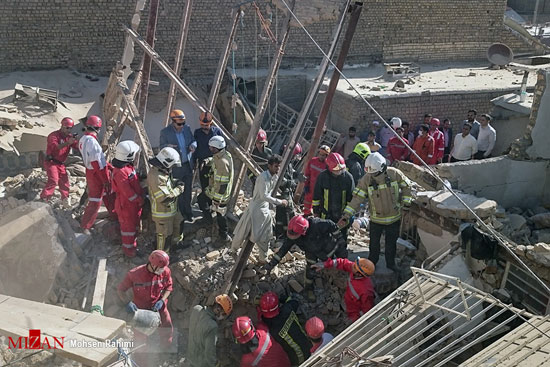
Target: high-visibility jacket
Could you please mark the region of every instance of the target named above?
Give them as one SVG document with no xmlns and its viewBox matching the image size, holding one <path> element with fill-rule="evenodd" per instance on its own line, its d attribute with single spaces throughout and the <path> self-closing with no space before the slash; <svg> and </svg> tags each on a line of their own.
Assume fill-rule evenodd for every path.
<svg viewBox="0 0 550 367">
<path fill-rule="evenodd" d="M 284 350 L 266 330 L 260 329 L 256 329 L 256 335 L 258 338 L 258 347 L 253 352 L 242 355 L 240 366 L 243 367 L 291 367 L 290 362 L 288 357 Z"/>
<path fill-rule="evenodd" d="M 432 161 L 434 156 L 434 140 L 431 136 L 427 135 L 418 136 L 413 145 L 413 148 L 417 155 L 424 161 L 430 165 Z M 412 158 L 413 163 L 420 165 L 421 163 L 416 156 L 413 155 Z"/>
<path fill-rule="evenodd" d="M 177 209 L 177 198 L 182 192 L 181 187 L 175 185 L 170 175 L 161 171 L 158 167 L 152 166 L 148 174 L 147 181 L 151 205 L 152 218 L 165 218 L 175 216 Z"/>
<path fill-rule="evenodd" d="M 325 261 L 324 266 L 326 268 L 335 268 L 349 273 L 350 275 L 347 284 L 346 292 L 344 297 L 348 318 L 354 321 L 374 307 L 375 293 L 371 278 L 362 276 L 358 277 L 354 276 L 352 269 L 355 262 L 342 258 L 335 259 L 329 259 Z"/>
<path fill-rule="evenodd" d="M 444 133 L 439 130 L 440 129 L 435 129 L 434 131 L 430 131 L 429 134 L 433 137 L 434 141 L 434 154 L 432 158 L 431 162 L 427 162 L 430 164 L 435 164 L 442 160 L 442 159 L 444 155 L 445 144 L 445 140 Z"/>
<path fill-rule="evenodd" d="M 209 162 L 211 169 L 209 184 L 205 191 L 206 195 L 212 200 L 224 204 L 229 200 L 232 187 L 233 177 L 233 162 L 231 154 L 225 149 L 223 149 L 213 155 L 213 159 Z"/>
<path fill-rule="evenodd" d="M 323 218 L 338 220 L 342 215 L 347 203 L 351 201 L 353 191 L 355 186 L 353 177 L 348 171 L 344 171 L 340 176 L 336 176 L 326 170 L 321 173 L 317 179 L 313 196 L 313 212 Z"/>
<path fill-rule="evenodd" d="M 401 219 L 401 211 L 402 205 L 409 206 L 412 200 L 410 186 L 406 177 L 401 171 L 392 167 L 388 167 L 386 172 L 377 176 L 367 173 L 359 182 L 353 193 L 353 198 L 344 211 L 344 216 L 349 219 L 356 213 L 362 203 L 368 199 L 369 205 L 370 220 L 375 223 L 385 225 L 391 224 Z"/>
</svg>

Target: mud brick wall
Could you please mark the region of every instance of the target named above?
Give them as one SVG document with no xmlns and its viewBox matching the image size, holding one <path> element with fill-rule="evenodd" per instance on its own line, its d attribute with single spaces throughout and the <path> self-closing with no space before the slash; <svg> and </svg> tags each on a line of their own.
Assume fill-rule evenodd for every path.
<svg viewBox="0 0 550 367">
<path fill-rule="evenodd" d="M 518 53 L 529 50 L 503 27 L 502 20 L 507 0 L 366 0 L 361 18 L 348 59 L 349 63 L 360 63 L 388 61 L 484 60 L 487 47 L 494 42 L 505 41 Z M 34 70 L 70 67 L 87 72 L 107 75 L 121 56 L 124 42 L 121 24 L 129 24 L 135 5 L 134 0 L 12 0 L 0 2 L 0 72 L 19 70 Z M 213 75 L 226 40 L 230 21 L 231 7 L 242 0 L 195 0 L 182 73 L 187 77 Z M 237 33 L 236 61 L 238 66 L 265 67 L 271 59 L 274 47 L 270 42 L 257 37 L 261 28 L 251 7 L 246 7 L 243 21 Z M 185 0 L 161 0 L 157 33 L 156 50 L 172 65 Z M 302 30 L 294 28 L 291 33 L 290 40 L 283 62 L 283 67 L 301 66 L 319 63 L 321 55 Z M 306 26 L 326 51 L 335 22 L 326 20 Z M 284 15 L 273 6 L 272 31 L 277 34 L 283 22 Z M 148 2 L 141 20 L 140 33 L 145 35 Z M 266 2 L 259 1 L 262 11 L 267 14 Z"/>
</svg>

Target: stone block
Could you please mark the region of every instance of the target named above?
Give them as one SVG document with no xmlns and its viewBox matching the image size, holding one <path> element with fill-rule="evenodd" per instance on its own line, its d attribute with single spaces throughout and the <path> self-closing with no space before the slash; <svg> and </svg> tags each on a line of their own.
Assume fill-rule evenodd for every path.
<svg viewBox="0 0 550 367">
<path fill-rule="evenodd" d="M 542 214 L 537 214 L 529 218 L 532 223 L 534 224 L 536 229 L 550 228 L 550 213 L 540 213 Z"/>
<path fill-rule="evenodd" d="M 449 192 L 440 191 L 439 193 L 430 199 L 429 206 L 431 210 L 445 217 L 464 220 L 472 220 L 474 218 L 470 211 Z M 458 195 L 481 219 L 491 217 L 496 211 L 497 204 L 495 201 L 477 197 L 472 195 L 462 193 L 458 193 Z"/>
<path fill-rule="evenodd" d="M 302 292 L 304 288 L 303 287 L 298 281 L 294 279 L 291 279 L 288 281 L 288 285 L 297 293 L 298 293 Z"/>
<path fill-rule="evenodd" d="M 517 231 L 523 228 L 526 224 L 527 220 L 522 216 L 518 214 L 509 214 L 508 217 L 510 226 L 513 231 Z"/>
<path fill-rule="evenodd" d="M 206 254 L 206 258 L 208 261 L 212 261 L 217 259 L 220 255 L 220 252 L 216 250 L 217 251 L 213 251 Z"/>
<path fill-rule="evenodd" d="M 538 243 L 534 245 L 534 251 L 537 253 L 550 253 L 550 244 L 544 243 Z"/>
</svg>

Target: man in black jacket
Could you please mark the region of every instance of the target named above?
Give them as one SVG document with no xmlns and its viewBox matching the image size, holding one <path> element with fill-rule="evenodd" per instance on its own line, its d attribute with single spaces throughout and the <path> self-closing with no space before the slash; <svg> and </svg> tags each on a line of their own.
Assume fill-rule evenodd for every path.
<svg viewBox="0 0 550 367">
<path fill-rule="evenodd" d="M 358 143 L 355 147 L 353 151 L 348 157 L 345 163 L 347 167 L 348 171 L 352 176 L 356 185 L 365 173 L 364 168 L 364 163 L 366 159 L 370 153 L 370 149 L 366 143 Z"/>
</svg>

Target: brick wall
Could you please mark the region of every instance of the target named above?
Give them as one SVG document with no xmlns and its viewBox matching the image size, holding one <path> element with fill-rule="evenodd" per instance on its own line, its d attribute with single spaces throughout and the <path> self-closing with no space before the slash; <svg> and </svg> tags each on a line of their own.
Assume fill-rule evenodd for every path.
<svg viewBox="0 0 550 367">
<path fill-rule="evenodd" d="M 418 61 L 451 59 L 472 60 L 484 58 L 486 49 L 491 43 L 505 40 L 517 53 L 529 50 L 501 25 L 507 0 L 365 0 L 363 12 L 348 60 L 354 64 L 385 60 Z M 0 72 L 19 70 L 48 69 L 63 67 L 73 67 L 83 71 L 107 75 L 121 55 L 124 37 L 120 24 L 129 24 L 135 5 L 133 0 L 14 0 L 0 2 Z M 183 74 L 188 77 L 212 75 L 227 37 L 231 7 L 242 0 L 194 0 L 192 20 L 183 66 Z M 236 57 L 237 65 L 266 67 L 273 52 L 273 46 L 267 41 L 256 38 L 260 27 L 251 8 L 247 8 L 242 27 L 237 34 L 238 48 Z M 179 31 L 184 0 L 163 0 L 160 8 L 156 46 L 157 52 L 171 64 Z M 293 29 L 283 62 L 283 67 L 317 64 L 321 56 L 301 29 Z M 324 49 L 328 48 L 334 23 L 329 20 L 307 26 Z M 281 26 L 283 14 L 275 11 L 272 28 L 275 33 L 276 23 Z M 144 11 L 139 32 L 145 34 L 147 11 Z M 259 1 L 261 7 L 265 10 L 265 3 Z"/>
</svg>

